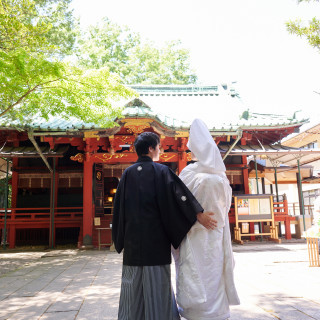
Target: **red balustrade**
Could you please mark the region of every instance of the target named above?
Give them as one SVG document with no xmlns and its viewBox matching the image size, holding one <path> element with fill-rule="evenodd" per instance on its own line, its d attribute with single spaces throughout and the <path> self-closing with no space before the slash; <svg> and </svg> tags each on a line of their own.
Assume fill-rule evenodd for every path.
<svg viewBox="0 0 320 320">
<path fill-rule="evenodd" d="M 25 223 L 44 222 L 49 221 L 50 215 L 50 208 L 46 207 L 41 208 L 7 208 L 7 224 L 14 224 L 23 222 Z M 59 207 L 54 210 L 55 211 L 54 216 L 55 222 L 70 220 L 75 221 L 82 221 L 83 209 L 82 207 Z M 5 215 L 5 209 L 0 208 L 0 227 L 4 223 Z"/>
<path fill-rule="evenodd" d="M 50 208 L 48 207 L 44 207 L 42 208 L 8 208 L 7 211 L 6 224 L 8 233 L 8 237 L 10 248 L 15 248 L 15 240 L 16 229 L 46 228 L 50 228 L 50 219 L 51 221 Z M 83 207 L 58 207 L 54 209 L 54 222 L 55 228 L 80 227 L 80 231 L 82 229 L 83 211 Z M 0 229 L 4 228 L 5 220 L 5 209 L 0 208 Z"/>
</svg>

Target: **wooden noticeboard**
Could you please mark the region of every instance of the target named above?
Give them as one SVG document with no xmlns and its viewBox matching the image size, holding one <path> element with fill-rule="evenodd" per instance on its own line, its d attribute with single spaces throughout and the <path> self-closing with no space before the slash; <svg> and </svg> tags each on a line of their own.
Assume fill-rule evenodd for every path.
<svg viewBox="0 0 320 320">
<path fill-rule="evenodd" d="M 234 197 L 235 213 L 235 217 L 236 225 L 234 230 L 235 236 L 235 241 L 239 243 L 243 244 L 243 241 L 241 240 L 242 236 L 248 236 L 269 235 L 271 240 L 279 243 L 281 241 L 278 237 L 278 233 L 275 224 L 274 220 L 273 197 L 272 195 L 239 195 Z M 270 222 L 270 232 L 264 233 L 265 232 L 257 233 L 248 233 L 242 234 L 239 225 L 243 223 L 249 223 L 252 222 Z"/>
</svg>

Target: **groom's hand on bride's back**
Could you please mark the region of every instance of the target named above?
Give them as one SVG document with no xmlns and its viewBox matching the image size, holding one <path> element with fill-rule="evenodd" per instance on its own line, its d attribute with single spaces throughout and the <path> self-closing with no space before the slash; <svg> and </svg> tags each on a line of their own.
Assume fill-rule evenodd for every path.
<svg viewBox="0 0 320 320">
<path fill-rule="evenodd" d="M 212 218 L 212 216 L 215 214 L 212 212 L 201 212 L 197 214 L 197 219 L 199 222 L 201 224 L 206 228 L 210 230 L 214 230 L 217 226 L 217 221 Z"/>
</svg>

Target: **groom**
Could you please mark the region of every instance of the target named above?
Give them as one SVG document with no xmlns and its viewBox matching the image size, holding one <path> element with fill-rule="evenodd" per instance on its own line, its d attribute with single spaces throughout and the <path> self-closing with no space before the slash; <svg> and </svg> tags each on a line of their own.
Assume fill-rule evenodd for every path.
<svg viewBox="0 0 320 320">
<path fill-rule="evenodd" d="M 187 188 L 171 169 L 164 165 L 153 162 L 159 160 L 160 152 L 160 140 L 157 134 L 146 132 L 138 136 L 134 144 L 138 157 L 138 161 L 125 170 L 118 186 L 114 204 L 112 238 L 118 254 L 124 249 L 121 291 L 118 316 L 118 320 L 167 320 L 180 319 L 171 286 L 170 268 L 171 260 L 171 245 L 176 249 L 191 227 L 197 220 L 208 229 L 215 229 L 216 221 L 210 217 L 213 213 L 204 212 L 201 206 Z"/>
</svg>

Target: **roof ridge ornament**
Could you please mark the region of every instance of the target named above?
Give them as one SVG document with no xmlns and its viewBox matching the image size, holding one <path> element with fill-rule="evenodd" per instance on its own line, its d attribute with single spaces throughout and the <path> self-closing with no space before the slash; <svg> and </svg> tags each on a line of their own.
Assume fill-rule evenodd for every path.
<svg viewBox="0 0 320 320">
<path fill-rule="evenodd" d="M 144 101 L 139 98 L 136 98 L 132 100 L 128 102 L 128 103 L 124 106 L 128 108 L 129 107 L 141 107 L 151 110 L 150 106 L 145 103 Z"/>
<path fill-rule="evenodd" d="M 240 117 L 240 121 L 241 119 L 248 120 L 250 117 L 249 107 L 248 109 L 244 111 Z"/>
<path fill-rule="evenodd" d="M 291 121 L 297 120 L 296 114 L 299 112 L 303 111 L 302 110 L 298 110 L 296 111 L 295 111 L 292 117 L 288 117 L 287 119 Z"/>
</svg>

